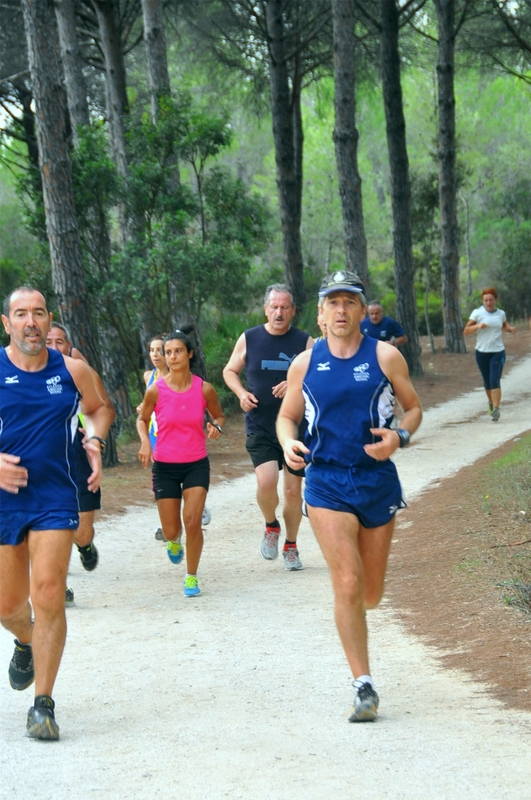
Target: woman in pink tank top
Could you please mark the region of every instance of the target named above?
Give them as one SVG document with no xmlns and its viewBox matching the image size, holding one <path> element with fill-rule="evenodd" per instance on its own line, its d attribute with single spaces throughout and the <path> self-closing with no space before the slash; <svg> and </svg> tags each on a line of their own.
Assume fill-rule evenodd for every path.
<svg viewBox="0 0 531 800">
<path fill-rule="evenodd" d="M 194 357 L 192 343 L 186 332 L 174 331 L 164 340 L 164 353 L 169 372 L 147 388 L 137 421 L 137 429 L 141 442 L 139 458 L 146 469 L 152 460 L 153 485 L 163 532 L 167 540 L 167 552 L 171 563 L 178 564 L 183 560 L 184 550 L 181 540 L 181 501 L 183 501 L 182 517 L 186 534 L 186 553 L 187 573 L 184 584 L 184 595 L 190 597 L 200 594 L 197 572 L 203 545 L 201 521 L 209 484 L 210 470 L 205 438 L 215 439 L 219 438 L 225 419 L 214 387 L 192 373 L 191 367 Z M 148 431 L 149 420 L 154 411 L 156 415 L 158 431 L 155 447 L 153 452 Z M 203 424 L 206 409 L 213 423 L 207 422 L 206 433 Z"/>
</svg>

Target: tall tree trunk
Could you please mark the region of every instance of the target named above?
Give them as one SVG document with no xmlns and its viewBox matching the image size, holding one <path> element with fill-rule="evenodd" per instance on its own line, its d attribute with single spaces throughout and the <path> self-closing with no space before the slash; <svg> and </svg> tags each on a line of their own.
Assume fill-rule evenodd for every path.
<svg viewBox="0 0 531 800">
<path fill-rule="evenodd" d="M 167 53 L 164 24 L 162 0 L 142 0 L 143 19 L 151 102 L 151 113 L 154 124 L 160 120 L 160 101 L 171 96 L 171 89 L 167 58 Z M 165 160 L 165 166 L 170 167 L 171 181 L 171 188 L 176 189 L 180 183 L 179 163 L 176 153 L 170 152 Z"/>
<path fill-rule="evenodd" d="M 387 137 L 390 164 L 393 226 L 394 267 L 397 301 L 397 317 L 408 335 L 408 341 L 402 349 L 412 375 L 422 375 L 422 367 L 420 358 L 421 348 L 419 340 L 415 288 L 415 275 L 412 248 L 411 217 L 410 209 L 411 203 L 405 121 L 403 107 L 400 72 L 400 60 L 398 43 L 399 29 L 399 14 L 396 0 L 380 0 L 382 77 Z"/>
<path fill-rule="evenodd" d="M 65 323 L 76 332 L 82 348 L 97 371 L 102 371 L 95 328 L 91 319 L 83 268 L 81 246 L 77 222 L 65 122 L 66 116 L 65 99 L 58 56 L 59 44 L 54 11 L 53 0 L 23 0 L 22 4 L 32 83 L 35 100 L 39 161 L 42 180 L 47 232 L 50 248 L 53 285 Z"/>
<path fill-rule="evenodd" d="M 266 7 L 266 17 L 269 40 L 269 59 L 270 89 L 277 176 L 284 249 L 285 275 L 293 293 L 297 305 L 301 309 L 305 301 L 300 225 L 301 215 L 300 188 L 302 184 L 302 126 L 300 122 L 300 96 L 291 98 L 290 94 L 287 65 L 285 55 L 282 13 L 283 4 L 282 0 L 268 0 Z M 295 142 L 296 135 L 299 146 L 299 161 L 296 160 Z"/>
<path fill-rule="evenodd" d="M 70 119 L 72 127 L 74 146 L 78 146 L 78 125 L 89 125 L 90 121 L 86 88 L 81 66 L 81 57 L 77 38 L 75 6 L 74 0 L 55 0 L 55 6 L 61 51 L 61 56 L 63 67 Z"/>
<path fill-rule="evenodd" d="M 146 48 L 152 115 L 153 121 L 158 119 L 158 101 L 161 97 L 170 96 L 171 92 L 168 68 L 162 4 L 161 0 L 142 0 L 142 4 L 144 31 L 144 37 Z"/>
<path fill-rule="evenodd" d="M 357 157 L 359 135 L 356 127 L 355 74 L 355 25 L 352 0 L 332 0 L 334 75 L 335 97 L 335 126 L 333 135 L 335 148 L 342 211 L 347 269 L 356 272 L 362 280 L 368 293 L 369 289 L 369 278 L 367 254 L 367 245 L 364 227 L 362 196 L 362 181 L 359 173 Z"/>
<path fill-rule="evenodd" d="M 74 0 L 57 0 L 55 4 L 69 113 L 73 132 L 74 148 L 79 146 L 79 129 L 90 124 L 86 87 L 82 69 L 82 62 L 77 35 L 75 8 Z M 127 382 L 125 377 L 123 353 L 117 353 L 114 344 L 116 337 L 107 324 L 102 334 L 100 319 L 100 343 L 101 347 L 104 385 L 117 410 L 117 418 L 110 430 L 107 439 L 107 446 L 102 456 L 104 466 L 115 466 L 118 462 L 116 440 L 125 414 L 130 415 L 132 411 L 128 396 Z M 107 277 L 110 270 L 111 244 L 107 222 L 103 214 L 99 214 L 94 209 L 89 212 L 88 228 L 85 234 L 85 241 L 92 266 L 95 272 Z M 123 397 L 128 398 L 125 404 Z"/>
<path fill-rule="evenodd" d="M 126 76 L 118 18 L 117 0 L 93 0 L 97 16 L 101 39 L 101 46 L 104 54 L 106 73 L 106 91 L 112 153 L 120 175 L 125 179 L 128 173 L 126 152 L 124 119 L 128 111 L 128 104 L 126 88 Z"/>
<path fill-rule="evenodd" d="M 457 216 L 455 109 L 454 83 L 455 13 L 454 0 L 435 0 L 438 23 L 438 61 L 437 65 L 439 126 L 438 135 L 439 193 L 441 229 L 441 259 L 444 332 L 446 350 L 450 352 L 466 352 L 466 348 L 460 307 L 459 274 L 459 236 Z"/>
</svg>

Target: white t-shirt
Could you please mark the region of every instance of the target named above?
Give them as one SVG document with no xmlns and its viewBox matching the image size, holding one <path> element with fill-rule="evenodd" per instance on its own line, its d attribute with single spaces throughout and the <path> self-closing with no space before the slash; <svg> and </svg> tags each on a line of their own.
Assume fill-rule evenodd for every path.
<svg viewBox="0 0 531 800">
<path fill-rule="evenodd" d="M 498 352 L 503 350 L 504 346 L 502 334 L 502 327 L 506 320 L 506 315 L 503 310 L 497 309 L 492 312 L 487 311 L 482 305 L 472 311 L 469 318 L 478 324 L 486 323 L 488 327 L 476 330 L 476 350 L 483 352 Z"/>
</svg>

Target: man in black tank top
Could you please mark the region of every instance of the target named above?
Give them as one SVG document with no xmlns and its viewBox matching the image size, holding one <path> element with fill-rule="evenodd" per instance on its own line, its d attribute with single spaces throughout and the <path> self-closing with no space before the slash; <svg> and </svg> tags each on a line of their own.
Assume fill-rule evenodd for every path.
<svg viewBox="0 0 531 800">
<path fill-rule="evenodd" d="M 246 447 L 251 457 L 257 479 L 257 500 L 265 521 L 265 530 L 260 549 L 263 559 L 272 560 L 277 559 L 280 528 L 276 513 L 279 501 L 278 490 L 279 471 L 285 466 L 283 473 L 284 498 L 283 513 L 286 535 L 283 553 L 285 570 L 291 571 L 303 569 L 297 547 L 297 536 L 302 514 L 301 484 L 304 470 L 294 471 L 285 464 L 282 451 L 275 432 L 276 418 L 287 387 L 286 378 L 288 368 L 296 355 L 313 346 L 313 339 L 306 333 L 290 325 L 296 311 L 289 286 L 275 283 L 267 288 L 263 305 L 268 322 L 244 332 L 239 338 L 223 373 L 225 382 L 236 395 L 245 414 L 247 439 Z M 247 390 L 239 377 L 243 370 L 246 374 Z"/>
</svg>

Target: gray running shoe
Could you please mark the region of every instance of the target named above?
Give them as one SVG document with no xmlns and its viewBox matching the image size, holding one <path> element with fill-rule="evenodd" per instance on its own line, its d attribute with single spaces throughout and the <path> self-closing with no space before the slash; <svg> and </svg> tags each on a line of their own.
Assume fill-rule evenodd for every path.
<svg viewBox="0 0 531 800">
<path fill-rule="evenodd" d="M 164 539 L 164 535 L 161 527 L 158 527 L 155 533 L 155 539 L 159 541 L 163 541 Z"/>
<path fill-rule="evenodd" d="M 65 605 L 68 606 L 72 606 L 74 603 L 74 590 L 68 587 L 66 588 L 65 597 Z"/>
<path fill-rule="evenodd" d="M 357 687 L 354 681 L 353 685 L 356 690 L 356 695 L 354 700 L 354 704 L 349 715 L 349 722 L 359 722 L 372 721 L 377 718 L 377 714 L 379 702 L 379 698 L 376 692 L 373 688 L 370 683 L 366 682 Z"/>
<path fill-rule="evenodd" d="M 270 527 L 266 526 L 264 536 L 260 546 L 260 552 L 263 558 L 267 560 L 274 560 L 278 558 L 278 542 L 280 535 L 280 528 Z"/>
<path fill-rule="evenodd" d="M 35 696 L 34 706 L 29 709 L 27 720 L 27 736 L 31 738 L 35 738 L 43 740 L 59 740 L 59 727 L 55 719 L 54 713 L 55 703 L 51 697 L 44 695 Z"/>
<path fill-rule="evenodd" d="M 8 672 L 9 676 L 9 682 L 12 688 L 18 691 L 26 690 L 33 682 L 35 677 L 33 657 L 31 644 L 22 644 L 15 638 L 15 649 L 10 663 Z"/>
<path fill-rule="evenodd" d="M 209 509 L 205 506 L 202 515 L 202 525 L 203 527 L 208 525 L 211 521 L 211 513 Z"/>
<path fill-rule="evenodd" d="M 285 570 L 290 571 L 302 570 L 303 566 L 299 556 L 298 548 L 291 547 L 286 550 L 283 550 L 284 566 Z"/>
<path fill-rule="evenodd" d="M 499 420 L 500 416 L 500 412 L 498 408 L 493 408 L 491 416 L 493 422 L 497 422 Z"/>
</svg>

